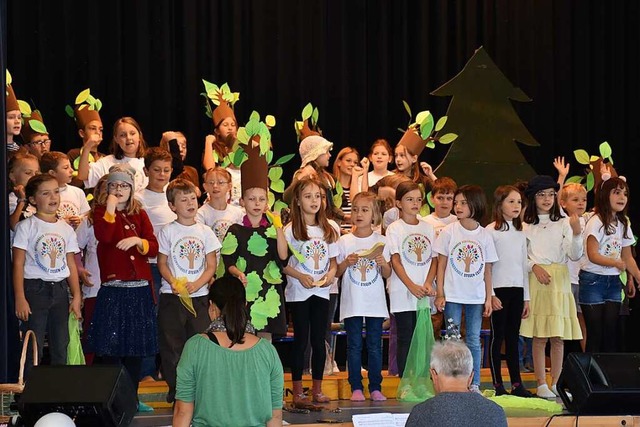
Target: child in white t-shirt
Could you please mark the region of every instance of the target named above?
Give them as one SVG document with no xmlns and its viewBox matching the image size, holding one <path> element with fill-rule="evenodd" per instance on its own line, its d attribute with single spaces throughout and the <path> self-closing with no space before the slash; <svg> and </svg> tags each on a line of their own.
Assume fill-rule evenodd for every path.
<svg viewBox="0 0 640 427">
<path fill-rule="evenodd" d="M 458 220 L 442 229 L 433 249 L 438 253 L 437 293 L 435 304 L 439 311 L 445 310 L 445 319 L 452 319 L 456 325 L 460 325 L 463 308 L 465 312 L 466 328 L 466 343 L 472 353 L 474 366 L 474 374 L 470 390 L 479 392 L 481 355 L 480 336 L 482 317 L 491 316 L 492 300 L 491 263 L 498 261 L 493 239 L 480 223 L 486 211 L 486 199 L 481 187 L 472 185 L 464 185 L 456 191 L 454 199 L 454 210 Z"/>
<path fill-rule="evenodd" d="M 315 178 L 307 176 L 296 181 L 292 188 L 291 215 L 292 222 L 284 228 L 284 234 L 291 248 L 295 251 L 284 271 L 287 277 L 285 296 L 292 313 L 294 332 L 294 340 L 292 360 L 292 372 L 294 404 L 303 407 L 308 406 L 309 400 L 303 392 L 302 381 L 305 348 L 309 339 L 312 347 L 312 369 L 313 383 L 312 398 L 314 402 L 325 403 L 330 400 L 321 390 L 325 360 L 325 331 L 329 305 L 330 291 L 329 287 L 333 281 L 336 271 L 336 263 L 335 258 L 338 254 L 337 241 L 340 233 L 338 225 L 333 221 L 327 219 L 322 197 L 323 184 Z"/>
<path fill-rule="evenodd" d="M 436 273 L 437 255 L 433 250 L 433 243 L 436 237 L 432 225 L 418 219 L 417 215 L 423 202 L 421 191 L 417 183 L 410 181 L 400 183 L 396 190 L 396 204 L 400 214 L 400 219 L 390 224 L 386 231 L 387 242 L 392 263 L 393 271 L 388 281 L 391 311 L 394 315 L 397 328 L 397 362 L 399 376 L 403 375 L 410 346 L 417 319 L 417 306 L 418 300 L 435 294 L 432 284 Z"/>
<path fill-rule="evenodd" d="M 224 241 L 225 236 L 229 227 L 233 224 L 242 224 L 242 220 L 244 216 L 243 210 L 239 207 L 228 203 L 228 194 L 231 189 L 232 177 L 229 171 L 221 167 L 216 166 L 205 173 L 203 185 L 205 191 L 208 195 L 208 202 L 202 205 L 198 210 L 196 220 L 201 223 L 206 225 L 211 228 L 220 242 Z"/>
<path fill-rule="evenodd" d="M 184 179 L 176 179 L 167 186 L 167 197 L 170 208 L 176 213 L 178 219 L 163 227 L 158 236 L 159 247 L 158 267 L 162 276 L 162 285 L 160 297 L 158 318 L 159 338 L 159 348 L 162 362 L 161 369 L 164 378 L 167 382 L 169 389 L 166 399 L 170 403 L 175 400 L 176 368 L 185 343 L 192 336 L 205 330 L 210 322 L 208 314 L 208 285 L 216 269 L 216 251 L 222 246 L 211 229 L 195 221 L 198 204 L 194 184 Z M 185 306 L 185 300 L 190 301 L 191 310 Z"/>
<path fill-rule="evenodd" d="M 60 206 L 57 214 L 59 218 L 64 220 L 75 229 L 79 226 L 83 219 L 90 210 L 85 194 L 80 188 L 69 185 L 73 178 L 73 169 L 67 154 L 60 152 L 53 151 L 44 153 L 40 159 L 40 167 L 41 173 L 47 173 L 53 176 L 58 181 L 60 196 Z"/>
<path fill-rule="evenodd" d="M 373 227 L 381 222 L 381 216 L 375 194 L 368 192 L 360 192 L 353 198 L 351 220 L 355 228 L 352 233 L 343 235 L 338 242 L 339 251 L 337 275 L 342 277 L 342 290 L 340 308 L 340 320 L 344 322 L 347 338 L 347 348 L 349 380 L 352 391 L 351 401 L 364 401 L 361 369 L 363 316 L 366 327 L 366 339 L 368 358 L 369 391 L 372 400 L 377 401 L 387 400 L 381 391 L 382 349 L 381 344 L 383 320 L 389 316 L 386 304 L 384 281 L 391 273 L 390 257 L 387 247 L 377 249 L 374 253 L 370 253 L 372 248 L 385 244 L 385 237 L 373 231 Z"/>
<path fill-rule="evenodd" d="M 23 323 L 24 330 L 33 330 L 36 336 L 38 348 L 38 359 L 42 361 L 45 333 L 49 335 L 49 350 L 52 365 L 62 365 L 67 363 L 67 347 L 69 340 L 68 320 L 70 310 L 74 313 L 77 319 L 81 319 L 81 302 L 82 298 L 79 286 L 74 254 L 79 251 L 75 233 L 69 225 L 55 216 L 60 202 L 58 183 L 55 178 L 47 174 L 41 174 L 30 179 L 26 186 L 25 191 L 27 197 L 37 210 L 36 214 L 18 223 L 13 244 L 13 282 L 15 297 L 16 315 Z M 69 302 L 69 289 L 72 296 L 71 306 Z M 31 361 L 33 356 L 29 355 L 26 360 Z"/>
<path fill-rule="evenodd" d="M 627 215 L 627 207 L 629 188 L 625 180 L 619 177 L 612 177 L 604 181 L 595 196 L 595 214 L 587 221 L 584 232 L 586 259 L 579 274 L 579 298 L 587 330 L 586 352 L 613 352 L 618 351 L 616 343 L 618 320 L 620 310 L 622 286 L 619 275 L 626 270 L 640 284 L 640 272 L 632 254 L 631 247 L 634 243 L 634 237 Z M 636 294 L 632 280 L 626 290 L 631 299 Z"/>
</svg>

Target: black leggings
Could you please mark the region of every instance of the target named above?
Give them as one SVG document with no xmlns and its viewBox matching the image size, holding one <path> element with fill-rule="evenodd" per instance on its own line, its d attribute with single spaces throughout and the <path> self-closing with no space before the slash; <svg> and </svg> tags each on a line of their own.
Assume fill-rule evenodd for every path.
<svg viewBox="0 0 640 427">
<path fill-rule="evenodd" d="M 309 340 L 311 344 L 312 354 L 311 360 L 312 378 L 318 380 L 322 380 L 326 356 L 325 351 L 325 336 L 329 305 L 329 300 L 315 296 L 311 296 L 307 301 L 289 303 L 293 322 L 294 335 L 293 348 L 293 355 L 291 363 L 292 377 L 292 381 L 301 381 L 304 363 L 304 352 Z"/>
<path fill-rule="evenodd" d="M 516 287 L 494 288 L 497 299 L 500 299 L 503 308 L 501 310 L 493 311 L 490 318 L 491 324 L 490 363 L 492 378 L 494 386 L 501 385 L 503 381 L 501 373 L 501 350 L 502 342 L 505 341 L 505 346 L 506 360 L 509 373 L 510 379 L 512 385 L 521 383 L 518 343 L 519 341 L 519 332 L 524 304 L 523 297 L 523 288 Z"/>
<path fill-rule="evenodd" d="M 396 352 L 398 372 L 400 377 L 402 377 L 405 369 L 407 358 L 417 321 L 417 315 L 416 311 L 408 311 L 406 312 L 394 313 L 397 327 L 397 352 Z"/>
<path fill-rule="evenodd" d="M 586 346 L 585 350 L 590 353 L 605 352 L 609 353 L 617 351 L 616 340 L 618 333 L 617 329 L 621 303 L 608 301 L 603 304 L 597 304 L 591 305 L 581 304 L 582 312 L 585 322 L 587 334 Z"/>
</svg>

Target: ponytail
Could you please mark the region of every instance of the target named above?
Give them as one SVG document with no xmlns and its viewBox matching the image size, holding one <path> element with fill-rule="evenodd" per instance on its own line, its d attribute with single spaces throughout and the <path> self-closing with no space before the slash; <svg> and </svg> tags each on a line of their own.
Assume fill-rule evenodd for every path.
<svg viewBox="0 0 640 427">
<path fill-rule="evenodd" d="M 221 316 L 226 329 L 227 336 L 231 342 L 230 347 L 236 344 L 240 344 L 244 343 L 244 336 L 247 325 L 249 321 L 249 317 L 246 306 L 246 291 L 240 280 L 234 277 L 222 277 L 214 282 L 211 287 L 209 293 L 209 301 L 213 302 L 220 310 Z"/>
</svg>

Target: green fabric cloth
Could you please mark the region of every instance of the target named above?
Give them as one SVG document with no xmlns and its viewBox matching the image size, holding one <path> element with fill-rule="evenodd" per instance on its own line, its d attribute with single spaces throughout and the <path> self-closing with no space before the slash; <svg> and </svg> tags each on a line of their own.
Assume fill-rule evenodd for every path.
<svg viewBox="0 0 640 427">
<path fill-rule="evenodd" d="M 74 313 L 70 313 L 68 319 L 69 337 L 69 341 L 67 349 L 67 365 L 84 365 L 86 364 L 81 342 L 79 320 L 75 317 Z"/>
<path fill-rule="evenodd" d="M 433 397 L 435 393 L 430 375 L 430 358 L 432 349 L 435 343 L 431 318 L 431 312 L 429 304 L 429 299 L 425 297 L 418 301 L 417 310 L 417 320 L 408 354 L 403 376 L 400 381 L 397 392 L 398 400 L 408 402 L 421 402 Z"/>
<path fill-rule="evenodd" d="M 262 339 L 250 349 L 237 351 L 221 347 L 198 333 L 187 341 L 177 368 L 177 382 L 176 399 L 186 402 L 195 402 L 192 426 L 263 426 L 272 416 L 272 410 L 282 408 L 284 380 L 283 368 L 276 350 L 268 341 Z"/>
</svg>

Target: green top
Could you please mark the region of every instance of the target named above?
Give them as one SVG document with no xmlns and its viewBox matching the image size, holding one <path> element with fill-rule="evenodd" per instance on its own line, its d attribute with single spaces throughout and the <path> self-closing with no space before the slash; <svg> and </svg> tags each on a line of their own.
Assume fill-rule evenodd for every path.
<svg viewBox="0 0 640 427">
<path fill-rule="evenodd" d="M 176 399 L 186 402 L 195 402 L 192 426 L 263 426 L 272 418 L 272 409 L 281 409 L 284 386 L 283 368 L 276 350 L 268 341 L 262 339 L 249 349 L 237 351 L 221 347 L 198 333 L 187 341 L 177 368 L 177 378 Z"/>
</svg>

